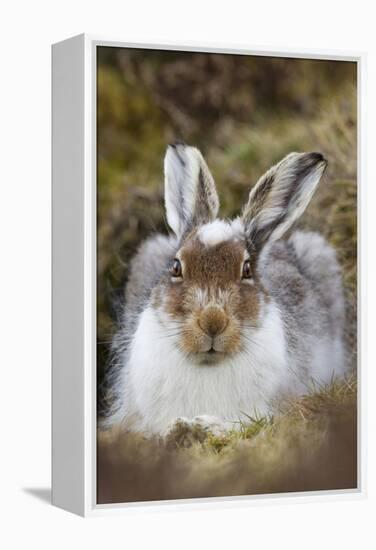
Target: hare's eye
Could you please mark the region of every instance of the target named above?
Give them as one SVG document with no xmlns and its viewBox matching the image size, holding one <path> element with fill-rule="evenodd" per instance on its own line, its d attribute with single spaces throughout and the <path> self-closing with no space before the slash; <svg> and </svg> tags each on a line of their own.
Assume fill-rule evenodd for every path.
<svg viewBox="0 0 376 550">
<path fill-rule="evenodd" d="M 170 273 L 172 277 L 182 277 L 182 271 L 181 262 L 176 258 L 175 258 L 172 265 L 170 269 Z"/>
<path fill-rule="evenodd" d="M 248 260 L 246 260 L 243 265 L 242 278 L 244 279 L 248 279 L 252 277 L 252 273 L 250 261 Z"/>
</svg>

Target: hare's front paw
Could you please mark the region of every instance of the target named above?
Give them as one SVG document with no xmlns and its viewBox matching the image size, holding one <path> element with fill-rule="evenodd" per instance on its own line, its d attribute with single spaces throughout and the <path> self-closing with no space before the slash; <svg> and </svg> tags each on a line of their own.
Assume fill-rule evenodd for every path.
<svg viewBox="0 0 376 550">
<path fill-rule="evenodd" d="M 168 447 L 189 447 L 195 442 L 204 442 L 207 438 L 209 434 L 220 436 L 224 434 L 226 430 L 224 425 L 218 418 L 206 415 L 197 416 L 190 420 L 190 419 L 183 417 L 176 418 L 169 426 L 165 435 L 165 441 Z"/>
</svg>

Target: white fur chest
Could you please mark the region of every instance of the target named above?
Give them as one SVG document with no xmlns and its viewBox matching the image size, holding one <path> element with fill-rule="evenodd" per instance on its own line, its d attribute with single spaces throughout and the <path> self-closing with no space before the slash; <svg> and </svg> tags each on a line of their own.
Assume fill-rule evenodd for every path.
<svg viewBox="0 0 376 550">
<path fill-rule="evenodd" d="M 154 310 L 149 308 L 143 312 L 132 344 L 128 361 L 124 368 L 123 384 L 125 393 L 124 412 L 125 421 L 132 419 L 131 429 L 154 433 L 162 433 L 174 419 L 181 416 L 189 418 L 199 415 L 213 415 L 228 425 L 244 417 L 243 412 L 252 416 L 256 413 L 265 414 L 270 410 L 270 403 L 286 385 L 287 372 L 286 348 L 281 318 L 275 305 L 268 304 L 262 327 L 249 333 L 244 351 L 218 365 L 210 366 L 196 365 L 189 361 L 178 348 L 176 336 L 169 336 L 171 330 L 161 325 Z"/>
</svg>

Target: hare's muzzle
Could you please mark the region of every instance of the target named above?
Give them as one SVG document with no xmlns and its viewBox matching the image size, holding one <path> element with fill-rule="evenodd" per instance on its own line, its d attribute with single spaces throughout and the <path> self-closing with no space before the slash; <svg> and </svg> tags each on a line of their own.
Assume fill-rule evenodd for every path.
<svg viewBox="0 0 376 550">
<path fill-rule="evenodd" d="M 224 332 L 227 326 L 229 321 L 227 316 L 223 309 L 218 307 L 210 306 L 212 307 L 206 307 L 200 314 L 198 320 L 198 324 L 202 331 L 208 336 L 214 339 L 217 336 Z"/>
</svg>

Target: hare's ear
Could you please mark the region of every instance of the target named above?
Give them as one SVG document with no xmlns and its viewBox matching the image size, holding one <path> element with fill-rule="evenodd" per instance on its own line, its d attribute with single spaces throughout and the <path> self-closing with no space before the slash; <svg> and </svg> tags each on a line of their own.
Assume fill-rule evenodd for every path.
<svg viewBox="0 0 376 550">
<path fill-rule="evenodd" d="M 243 221 L 249 245 L 257 250 L 269 240 L 278 240 L 303 213 L 310 201 L 324 171 L 327 163 L 322 154 L 318 153 L 291 153 L 276 165 L 269 169 L 260 179 L 250 193 L 248 202 L 243 211 Z"/>
<path fill-rule="evenodd" d="M 181 143 L 168 146 L 164 162 L 165 178 L 165 201 L 167 220 L 171 228 L 179 238 L 192 228 L 215 219 L 219 208 L 219 202 L 214 180 L 199 150 Z"/>
</svg>

